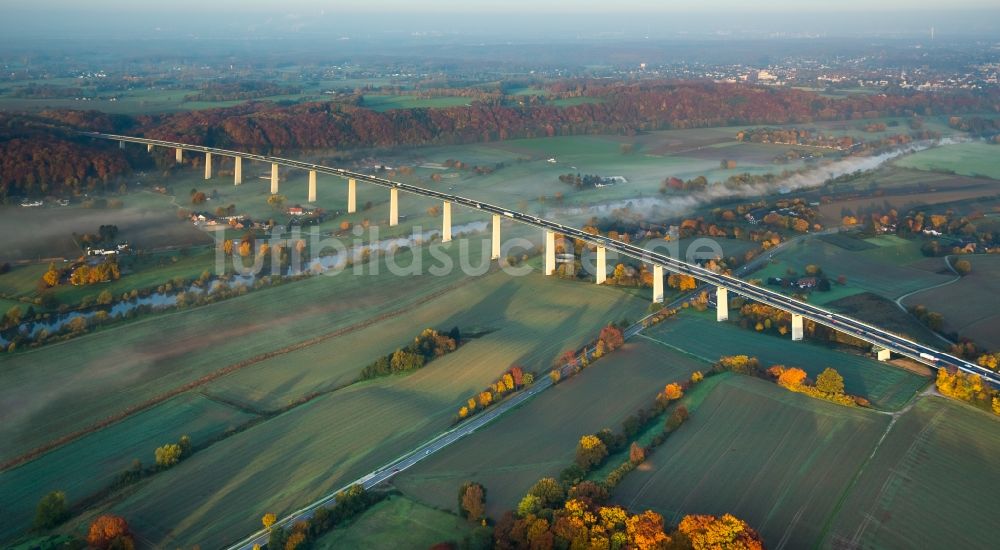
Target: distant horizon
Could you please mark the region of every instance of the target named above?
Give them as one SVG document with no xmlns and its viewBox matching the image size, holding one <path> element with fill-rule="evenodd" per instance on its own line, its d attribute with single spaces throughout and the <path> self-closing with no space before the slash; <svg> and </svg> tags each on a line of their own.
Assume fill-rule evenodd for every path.
<svg viewBox="0 0 1000 550">
<path fill-rule="evenodd" d="M 760 37 L 777 38 L 816 37 L 921 37 L 935 27 L 936 39 L 977 39 L 1000 40 L 1000 7 L 976 0 L 959 2 L 947 10 L 924 4 L 902 8 L 899 1 L 868 6 L 853 1 L 836 10 L 827 2 L 816 5 L 747 10 L 726 8 L 737 3 L 717 0 L 684 7 L 655 8 L 648 2 L 623 2 L 603 11 L 588 3 L 561 10 L 549 4 L 539 10 L 520 0 L 506 3 L 506 9 L 478 9 L 441 0 L 421 4 L 422 9 L 402 8 L 400 2 L 381 3 L 378 7 L 362 7 L 359 2 L 338 3 L 337 7 L 325 7 L 319 2 L 290 1 L 277 8 L 266 6 L 235 7 L 231 1 L 208 6 L 189 0 L 180 0 L 168 6 L 115 2 L 85 8 L 75 3 L 49 1 L 6 9 L 0 28 L 4 41 L 37 38 L 149 38 L 157 36 L 236 37 L 316 37 L 334 39 L 343 36 L 354 38 L 383 36 L 389 32 L 499 40 L 611 39 L 732 38 Z"/>
</svg>

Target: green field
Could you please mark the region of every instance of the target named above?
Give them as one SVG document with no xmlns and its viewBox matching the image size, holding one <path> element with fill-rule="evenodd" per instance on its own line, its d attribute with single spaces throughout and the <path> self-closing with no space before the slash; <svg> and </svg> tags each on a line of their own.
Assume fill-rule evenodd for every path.
<svg viewBox="0 0 1000 550">
<path fill-rule="evenodd" d="M 747 330 L 729 322 L 716 323 L 714 311 L 699 313 L 687 309 L 675 319 L 660 324 L 645 332 L 643 337 L 713 362 L 723 355 L 744 354 L 757 357 L 765 368 L 775 364 L 800 367 L 813 377 L 829 366 L 838 370 L 844 378 L 847 393 L 864 396 L 879 408 L 894 410 L 903 407 L 928 380 L 911 372 L 880 363 L 870 358 L 837 351 L 820 344 L 807 341 L 794 342 L 789 338 Z"/>
<path fill-rule="evenodd" d="M 1000 179 L 1000 147 L 982 142 L 970 142 L 936 147 L 905 156 L 895 162 L 898 166 L 921 170 L 950 172 L 961 175 L 985 177 Z"/>
<path fill-rule="evenodd" d="M 968 260 L 972 266 L 972 271 L 967 275 L 956 282 L 913 294 L 902 301 L 907 308 L 922 304 L 930 310 L 941 313 L 944 317 L 944 332 L 956 331 L 963 336 L 971 338 L 985 348 L 993 350 L 1000 348 L 1000 333 L 997 329 L 998 315 L 995 300 L 988 298 L 997 296 L 1000 291 L 1000 256 L 990 255 L 952 256 L 952 263 L 962 259 Z"/>
<path fill-rule="evenodd" d="M 618 431 L 622 421 L 642 407 L 650 407 L 657 392 L 669 382 L 687 379 L 693 370 L 706 370 L 708 364 L 646 341 L 636 340 L 595 363 L 576 376 L 559 384 L 481 430 L 446 448 L 397 476 L 393 484 L 411 498 L 438 508 L 455 510 L 455 495 L 462 482 L 473 480 L 487 487 L 487 507 L 491 517 L 498 518 L 506 510 L 512 509 L 538 479 L 549 476 L 558 477 L 559 472 L 573 461 L 575 445 L 582 435 L 596 432 L 606 427 Z"/>
<path fill-rule="evenodd" d="M 73 233 L 97 233 L 99 225 L 112 224 L 119 227 L 118 239 L 128 240 L 135 247 L 146 249 L 157 247 L 207 243 L 211 240 L 187 221 L 178 219 L 171 197 L 149 192 L 137 191 L 120 197 L 124 204 L 122 209 L 91 209 L 80 206 L 29 208 L 11 205 L 0 206 L 0 230 L 11 236 L 0 255 L 0 261 L 60 257 L 75 258 L 83 254 L 73 237 Z"/>
<path fill-rule="evenodd" d="M 474 281 L 457 268 L 441 278 L 427 272 L 430 266 L 439 265 L 426 247 L 423 252 L 424 275 L 400 277 L 388 272 L 383 264 L 378 276 L 368 270 L 357 276 L 350 271 L 331 276 L 318 276 L 289 284 L 268 288 L 203 307 L 143 317 L 135 322 L 116 326 L 64 342 L 0 357 L 0 369 L 4 383 L 0 388 L 0 416 L 4 416 L 0 436 L 6 443 L 0 450 L 0 461 L 12 458 L 50 440 L 82 428 L 126 408 L 249 357 L 349 327 L 370 318 L 413 305 L 431 293 Z M 413 337 L 421 327 L 412 327 L 386 340 L 386 347 Z M 400 265 L 408 265 L 408 252 L 398 254 Z M 477 247 L 472 247 L 472 265 L 478 265 Z M 448 249 L 454 255 L 458 248 L 454 242 Z"/>
<path fill-rule="evenodd" d="M 428 548 L 439 542 L 461 543 L 472 535 L 475 525 L 455 515 L 428 507 L 407 498 L 393 495 L 375 505 L 345 527 L 335 529 L 312 544 L 315 549 L 362 548 L 377 550 L 397 550 L 401 548 Z"/>
<path fill-rule="evenodd" d="M 857 251 L 848 250 L 839 244 L 834 244 L 825 239 L 805 239 L 796 244 L 781 251 L 770 264 L 755 273 L 753 277 L 765 280 L 769 277 L 787 277 L 787 270 L 791 269 L 804 276 L 806 265 L 818 265 L 829 278 L 834 279 L 841 275 L 847 277 L 846 285 L 833 284 L 831 290 L 826 292 L 815 291 L 810 294 L 809 302 L 821 305 L 855 294 L 868 291 L 893 299 L 907 293 L 949 280 L 950 276 L 929 271 L 918 264 L 926 258 L 919 253 L 920 241 L 911 241 L 885 236 L 862 241 L 873 246 Z"/>
<path fill-rule="evenodd" d="M 869 411 L 847 408 L 790 392 L 771 383 L 750 377 L 733 376 L 718 384 L 687 422 L 614 490 L 613 501 L 633 510 L 653 509 L 663 514 L 667 523 L 677 523 L 684 514 L 733 514 L 745 520 L 761 533 L 768 547 L 810 548 L 819 542 L 824 522 L 833 512 L 842 493 L 868 456 L 889 422 L 889 417 Z"/>
<path fill-rule="evenodd" d="M 563 349 L 589 334 L 574 332 L 575 320 L 578 316 L 587 318 L 602 311 L 608 323 L 626 317 L 637 319 L 646 304 L 642 298 L 633 298 L 611 288 L 602 288 L 592 297 L 593 285 L 533 276 L 514 279 L 503 272 L 481 277 L 477 282 L 452 289 L 446 294 L 371 326 L 259 363 L 211 383 L 205 389 L 212 394 L 256 408 L 270 409 L 279 407 L 309 393 L 332 389 L 355 380 L 363 367 L 378 357 L 405 345 L 424 327 L 436 327 L 446 331 L 455 325 L 468 333 L 486 333 L 467 342 L 463 349 L 487 362 L 517 351 L 514 361 L 531 371 L 546 371 L 550 361 Z M 565 340 L 540 341 L 536 335 L 555 329 L 565 336 Z"/>
<path fill-rule="evenodd" d="M 1000 423 L 997 417 L 958 403 L 938 397 L 928 397 L 922 399 L 896 423 L 858 480 L 824 540 L 824 546 L 834 548 L 989 548 L 995 546 L 995 511 L 1000 503 L 1000 474 L 994 464 L 1000 451 L 1000 439 L 996 436 Z"/>
<path fill-rule="evenodd" d="M 118 476 L 131 466 L 133 459 L 139 459 L 147 467 L 154 464 L 154 450 L 161 445 L 176 442 L 182 434 L 190 436 L 194 446 L 202 445 L 229 429 L 234 428 L 251 419 L 250 415 L 196 394 L 184 394 L 108 428 L 85 437 L 14 469 L 0 472 L 0 481 L 6 501 L 4 512 L 8 519 L 0 527 L 0 540 L 5 540 L 31 524 L 36 504 L 41 497 L 54 489 L 67 492 L 68 503 L 72 505 L 112 484 Z"/>
<path fill-rule="evenodd" d="M 463 306 L 496 329 L 407 376 L 384 378 L 351 386 L 320 397 L 216 444 L 209 452 L 200 453 L 156 477 L 111 510 L 127 515 L 133 528 L 155 544 L 220 546 L 238 534 L 256 529 L 260 515 L 269 510 L 281 515 L 357 478 L 449 428 L 460 402 L 492 381 L 513 363 L 546 366 L 561 350 L 578 346 L 609 320 L 627 316 L 635 318 L 647 303 L 629 298 L 614 290 L 555 280 L 528 283 L 531 277 L 510 282 L 476 303 Z M 278 394 L 304 377 L 291 361 L 269 373 L 267 382 Z M 420 327 L 410 324 L 400 333 L 382 331 L 383 352 L 410 338 Z M 355 350 L 350 340 L 342 337 L 339 349 Z"/>
</svg>

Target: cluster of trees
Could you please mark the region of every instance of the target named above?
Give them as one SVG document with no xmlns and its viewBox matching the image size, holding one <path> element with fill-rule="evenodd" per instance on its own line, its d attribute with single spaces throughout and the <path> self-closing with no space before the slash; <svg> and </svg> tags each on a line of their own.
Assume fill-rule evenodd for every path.
<svg viewBox="0 0 1000 550">
<path fill-rule="evenodd" d="M 769 305 L 748 301 L 741 297 L 737 297 L 730 300 L 730 306 L 740 308 L 740 319 L 739 323 L 742 328 L 755 330 L 759 332 L 771 332 L 786 336 L 791 330 L 791 314 Z M 803 323 L 803 334 L 812 339 L 861 348 L 869 348 L 869 344 L 855 337 L 814 322 L 804 318 Z M 802 300 L 805 295 L 800 295 Z"/>
<path fill-rule="evenodd" d="M 782 365 L 775 365 L 767 369 L 767 374 L 781 386 L 792 391 L 847 406 L 859 405 L 867 407 L 868 403 L 866 399 L 845 394 L 843 377 L 834 368 L 827 368 L 818 375 L 814 384 L 810 384 L 805 371 L 796 367 L 786 367 Z"/>
<path fill-rule="evenodd" d="M 89 244 L 110 243 L 115 240 L 119 232 L 117 225 L 111 224 L 103 224 L 99 226 L 97 233 L 85 233 L 78 235 L 74 233 L 72 236 L 82 244 Z"/>
<path fill-rule="evenodd" d="M 500 401 L 510 393 L 531 385 L 534 381 L 533 374 L 524 372 L 521 366 L 514 365 L 488 388 L 471 397 L 459 408 L 457 418 L 461 420 L 474 415 Z"/>
<path fill-rule="evenodd" d="M 692 276 L 684 274 L 671 273 L 667 278 L 667 284 L 669 288 L 673 288 L 678 290 L 681 292 L 691 291 L 697 288 L 698 284 L 697 280 Z"/>
<path fill-rule="evenodd" d="M 457 326 L 447 333 L 443 333 L 431 328 L 425 329 L 415 338 L 413 342 L 404 348 L 400 348 L 391 353 L 381 357 L 373 363 L 367 366 L 362 370 L 360 378 L 363 380 L 420 369 L 428 362 L 455 350 L 459 344 L 461 335 Z"/>
<path fill-rule="evenodd" d="M 948 123 L 950 127 L 970 133 L 973 135 L 983 137 L 994 143 L 1000 143 L 1000 119 L 993 119 L 976 116 L 966 117 L 960 117 L 954 116 L 949 118 Z"/>
<path fill-rule="evenodd" d="M 190 437 L 182 434 L 177 443 L 170 443 L 157 448 L 154 454 L 156 467 L 160 469 L 167 469 L 175 465 L 192 454 L 192 449 Z"/>
<path fill-rule="evenodd" d="M 941 313 L 928 310 L 927 307 L 921 304 L 909 308 L 909 312 L 921 322 L 935 332 L 939 332 L 943 329 L 944 321 L 943 315 Z"/>
<path fill-rule="evenodd" d="M 593 188 L 599 185 L 605 185 L 614 183 L 614 179 L 596 175 L 587 174 L 583 175 L 579 174 L 568 173 L 558 176 L 560 182 L 570 185 L 578 189 Z"/>
<path fill-rule="evenodd" d="M 595 345 L 595 349 L 593 355 L 595 359 L 599 358 L 606 354 L 611 352 L 620 347 L 624 344 L 624 338 L 622 330 L 618 327 L 613 325 L 606 325 L 601 331 Z"/>
<path fill-rule="evenodd" d="M 127 521 L 120 516 L 105 514 L 96 518 L 89 527 L 85 543 L 87 547 L 97 550 L 130 550 L 134 549 L 134 542 Z M 70 516 L 66 494 L 61 491 L 52 491 L 43 497 L 38 503 L 31 530 L 37 534 L 51 529 L 66 521 Z M 83 541 L 74 540 L 65 547 L 72 548 L 84 546 Z"/>
<path fill-rule="evenodd" d="M 298 521 L 288 527 L 275 525 L 277 519 L 274 513 L 267 513 L 262 518 L 262 525 L 269 530 L 268 549 L 285 550 L 305 549 L 315 540 L 336 526 L 348 521 L 382 499 L 382 495 L 368 492 L 360 485 L 353 485 L 347 489 L 337 494 L 332 507 L 320 507 L 316 509 L 311 519 Z"/>
<path fill-rule="evenodd" d="M 497 523 L 494 529 L 494 548 L 505 550 L 528 548 L 536 550 L 549 550 L 555 548 L 632 548 L 644 550 L 659 549 L 681 549 L 736 548 L 748 550 L 764 549 L 760 535 L 745 522 L 729 514 L 719 517 L 704 515 L 686 515 L 672 532 L 668 532 L 663 517 L 652 511 L 633 513 L 619 506 L 607 505 L 608 492 L 596 483 L 585 481 L 571 487 L 567 492 L 553 479 L 547 478 L 538 482 L 529 492 L 516 511 L 507 512 Z"/>
<path fill-rule="evenodd" d="M 884 211 L 875 210 L 863 213 L 848 213 L 844 215 L 842 223 L 846 225 L 863 225 L 862 233 L 871 235 L 885 233 L 894 233 L 903 238 L 909 238 L 920 235 L 924 232 L 949 236 L 954 243 L 944 243 L 937 239 L 925 240 L 920 249 L 925 256 L 936 257 L 952 254 L 957 255 L 972 252 L 1000 253 L 1000 245 L 997 241 L 998 236 L 989 223 L 982 230 L 976 225 L 985 215 L 981 212 L 973 212 L 963 215 L 950 209 L 937 212 L 929 212 L 922 210 L 911 210 L 901 217 L 895 208 Z"/>
<path fill-rule="evenodd" d="M 809 129 L 795 128 L 784 128 L 761 127 L 743 130 L 736 134 L 737 140 L 742 142 L 763 143 L 768 143 L 844 149 L 850 148 L 854 144 L 854 140 L 849 136 L 832 136 L 814 135 Z"/>
<path fill-rule="evenodd" d="M 54 263 L 50 263 L 48 270 L 43 274 L 40 287 L 47 288 L 58 286 L 68 271 L 69 273 L 68 281 L 75 286 L 81 286 L 113 281 L 120 279 L 120 269 L 116 259 L 108 258 L 99 264 L 92 266 L 85 263 L 81 263 L 70 269 L 57 269 Z"/>
<path fill-rule="evenodd" d="M 1000 352 L 994 352 L 992 353 L 982 353 L 977 359 L 977 365 L 993 370 L 997 370 L 1000 365 Z"/>
<path fill-rule="evenodd" d="M 981 377 L 976 374 L 968 373 L 952 368 L 938 368 L 936 383 L 937 390 L 943 395 L 962 401 L 970 403 L 985 410 L 989 410 L 1000 416 L 1000 392 L 983 383 Z"/>
<path fill-rule="evenodd" d="M 120 269 L 116 260 L 112 259 L 107 259 L 101 263 L 93 266 L 85 264 L 80 265 L 71 272 L 69 279 L 70 283 L 75 286 L 82 286 L 113 281 L 120 279 Z"/>
</svg>

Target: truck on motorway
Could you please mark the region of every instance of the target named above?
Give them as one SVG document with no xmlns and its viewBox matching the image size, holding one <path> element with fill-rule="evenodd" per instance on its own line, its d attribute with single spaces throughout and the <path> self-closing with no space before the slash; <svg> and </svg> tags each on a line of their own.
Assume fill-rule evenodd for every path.
<svg viewBox="0 0 1000 550">
<path fill-rule="evenodd" d="M 937 358 L 927 353 L 923 352 L 921 352 L 918 356 L 929 361 L 936 362 L 937 362 Z"/>
</svg>

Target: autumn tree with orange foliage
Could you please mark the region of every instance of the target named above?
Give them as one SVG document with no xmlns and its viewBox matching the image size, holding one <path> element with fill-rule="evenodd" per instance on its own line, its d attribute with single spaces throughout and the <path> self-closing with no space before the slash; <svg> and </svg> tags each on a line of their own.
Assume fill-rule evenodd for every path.
<svg viewBox="0 0 1000 550">
<path fill-rule="evenodd" d="M 670 274 L 667 279 L 667 283 L 670 288 L 675 288 L 682 292 L 693 290 L 697 287 L 697 282 L 695 278 L 689 275 L 681 274 Z"/>
<path fill-rule="evenodd" d="M 707 550 L 723 548 L 737 550 L 763 550 L 764 546 L 760 535 L 744 521 L 729 514 L 725 514 L 721 518 L 710 515 L 690 515 L 683 518 L 678 527 L 678 532 L 686 537 L 694 550 Z"/>
<path fill-rule="evenodd" d="M 87 542 L 90 547 L 103 550 L 113 547 L 117 549 L 131 550 L 135 546 L 126 520 L 119 516 L 107 514 L 95 519 L 88 530 Z"/>
<path fill-rule="evenodd" d="M 670 383 L 665 386 L 663 393 L 664 398 L 669 401 L 673 401 L 679 399 L 683 396 L 683 390 L 681 386 L 677 383 Z"/>
<path fill-rule="evenodd" d="M 782 386 L 788 388 L 797 388 L 803 385 L 807 378 L 807 373 L 803 370 L 799 368 L 785 368 L 779 365 L 774 365 L 767 371 L 777 379 L 777 383 Z"/>
<path fill-rule="evenodd" d="M 605 351 L 608 352 L 612 351 L 620 347 L 624 344 L 624 339 L 622 331 L 618 328 L 612 325 L 608 325 L 602 329 L 598 340 L 604 344 Z"/>
</svg>

